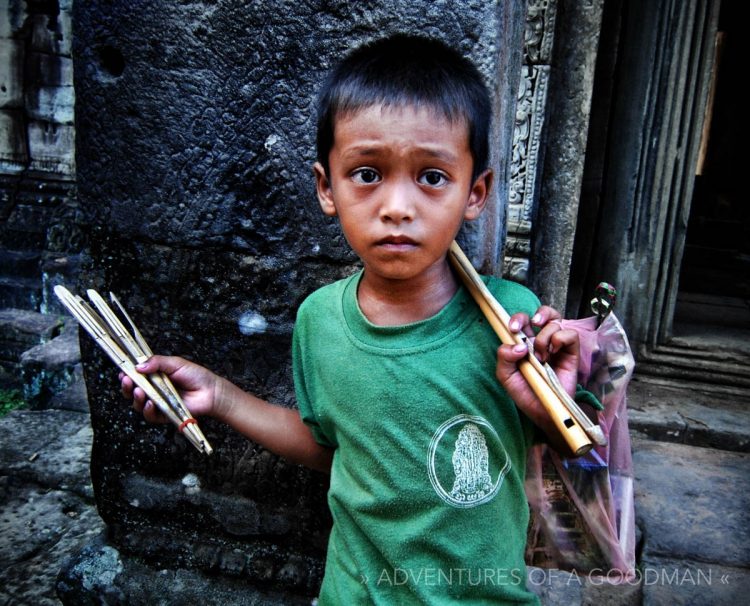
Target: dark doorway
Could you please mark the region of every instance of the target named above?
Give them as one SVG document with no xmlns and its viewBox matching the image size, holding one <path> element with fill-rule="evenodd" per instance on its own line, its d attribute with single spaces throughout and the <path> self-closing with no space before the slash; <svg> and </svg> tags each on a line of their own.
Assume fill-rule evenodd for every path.
<svg viewBox="0 0 750 606">
<path fill-rule="evenodd" d="M 725 0 L 720 9 L 715 70 L 715 84 L 712 90 L 703 138 L 702 152 L 697 168 L 684 254 L 680 274 L 679 290 L 674 319 L 674 337 L 685 338 L 712 335 L 726 346 L 736 348 L 750 342 L 750 205 L 747 192 L 747 181 L 743 134 L 747 133 L 748 114 L 739 102 L 744 96 L 744 63 L 748 53 L 748 37 L 741 28 L 744 21 L 739 13 L 739 2 Z"/>
</svg>

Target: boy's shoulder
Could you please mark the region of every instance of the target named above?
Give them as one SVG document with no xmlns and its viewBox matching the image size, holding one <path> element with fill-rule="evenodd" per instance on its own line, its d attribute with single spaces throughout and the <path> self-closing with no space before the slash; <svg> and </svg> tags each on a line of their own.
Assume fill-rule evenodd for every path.
<svg viewBox="0 0 750 606">
<path fill-rule="evenodd" d="M 297 313 L 297 321 L 310 315 L 315 316 L 321 314 L 329 314 L 340 308 L 343 294 L 350 282 L 358 277 L 359 272 L 320 287 L 308 295 L 304 300 L 300 306 Z"/>
<path fill-rule="evenodd" d="M 488 288 L 493 295 L 506 310 L 511 315 L 518 312 L 532 313 L 539 307 L 540 303 L 538 298 L 532 291 L 522 284 L 509 280 L 492 276 L 482 276 Z"/>
</svg>

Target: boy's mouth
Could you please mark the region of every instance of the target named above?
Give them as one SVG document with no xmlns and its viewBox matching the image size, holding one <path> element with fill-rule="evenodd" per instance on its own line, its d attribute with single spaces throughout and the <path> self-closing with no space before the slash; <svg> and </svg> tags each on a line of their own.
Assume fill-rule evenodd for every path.
<svg viewBox="0 0 750 606">
<path fill-rule="evenodd" d="M 381 239 L 376 242 L 376 245 L 385 247 L 390 249 L 405 250 L 413 247 L 417 245 L 416 241 L 406 236 L 400 235 L 392 235 Z"/>
</svg>

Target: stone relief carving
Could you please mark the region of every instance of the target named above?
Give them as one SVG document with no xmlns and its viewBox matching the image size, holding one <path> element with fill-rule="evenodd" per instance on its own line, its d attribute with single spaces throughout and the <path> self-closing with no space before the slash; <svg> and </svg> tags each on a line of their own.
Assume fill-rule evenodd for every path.
<svg viewBox="0 0 750 606">
<path fill-rule="evenodd" d="M 545 112 L 556 11 L 556 0 L 529 0 L 527 6 L 524 51 L 525 64 L 522 68 L 517 100 L 512 157 L 511 163 L 507 223 L 507 235 L 504 268 L 504 275 L 516 281 L 525 282 L 528 274 L 530 247 L 530 235 L 532 227 L 534 207 L 538 196 L 537 189 L 542 132 L 545 120 Z"/>
<path fill-rule="evenodd" d="M 524 46 L 524 64 L 550 64 L 554 35 L 554 28 L 556 17 L 556 0 L 528 0 Z"/>
</svg>

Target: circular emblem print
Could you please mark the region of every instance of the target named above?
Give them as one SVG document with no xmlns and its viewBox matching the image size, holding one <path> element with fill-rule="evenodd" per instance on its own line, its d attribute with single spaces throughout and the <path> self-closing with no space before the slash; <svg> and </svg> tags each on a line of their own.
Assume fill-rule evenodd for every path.
<svg viewBox="0 0 750 606">
<path fill-rule="evenodd" d="M 497 493 L 505 476 L 510 468 L 510 460 L 495 429 L 483 417 L 467 415 L 459 415 L 448 420 L 437 429 L 430 443 L 428 458 L 428 467 L 430 480 L 437 494 L 447 503 L 455 507 L 464 508 L 480 505 L 492 499 Z"/>
</svg>

